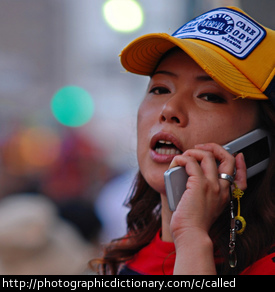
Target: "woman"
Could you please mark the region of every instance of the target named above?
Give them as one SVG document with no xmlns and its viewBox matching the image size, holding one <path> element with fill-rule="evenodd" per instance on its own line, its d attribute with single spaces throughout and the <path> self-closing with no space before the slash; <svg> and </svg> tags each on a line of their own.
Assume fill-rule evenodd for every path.
<svg viewBox="0 0 275 292">
<path fill-rule="evenodd" d="M 224 7 L 207 12 L 184 25 L 171 36 L 164 34 L 152 34 L 141 37 L 131 43 L 122 51 L 121 58 L 122 65 L 130 72 L 150 76 L 150 82 L 144 99 L 140 106 L 138 114 L 138 144 L 137 153 L 140 170 L 129 203 L 131 209 L 127 217 L 128 233 L 125 237 L 114 241 L 105 248 L 104 257 L 98 261 L 102 273 L 123 274 L 254 274 L 262 273 L 275 274 L 275 254 L 272 248 L 275 243 L 275 196 L 274 192 L 275 154 L 271 151 L 270 163 L 266 170 L 247 180 L 245 159 L 242 153 L 232 156 L 221 146 L 257 128 L 265 128 L 274 138 L 275 132 L 275 114 L 272 100 L 275 96 L 274 58 L 275 32 L 257 23 L 242 11 L 234 7 Z M 186 189 L 175 211 L 171 212 L 168 205 L 163 175 L 166 170 L 176 166 L 184 166 L 188 176 Z M 246 228 L 243 233 L 237 235 L 236 242 L 231 223 L 233 208 L 230 195 L 233 190 L 245 191 L 243 197 L 235 201 L 234 215 L 241 204 L 241 215 L 246 221 Z"/>
</svg>

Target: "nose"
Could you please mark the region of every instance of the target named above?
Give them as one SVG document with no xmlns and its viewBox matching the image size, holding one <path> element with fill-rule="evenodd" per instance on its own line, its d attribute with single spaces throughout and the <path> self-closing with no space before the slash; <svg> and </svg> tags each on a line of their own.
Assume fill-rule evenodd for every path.
<svg viewBox="0 0 275 292">
<path fill-rule="evenodd" d="M 181 96 L 173 96 L 165 103 L 160 114 L 160 123 L 165 122 L 172 123 L 176 125 L 181 127 L 185 127 L 188 123 L 188 116 L 187 111 L 184 105 L 183 97 Z"/>
</svg>

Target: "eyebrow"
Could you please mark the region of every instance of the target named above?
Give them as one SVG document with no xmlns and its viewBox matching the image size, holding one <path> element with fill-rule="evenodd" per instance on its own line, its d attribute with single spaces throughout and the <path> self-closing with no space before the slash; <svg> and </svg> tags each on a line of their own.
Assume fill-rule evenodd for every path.
<svg viewBox="0 0 275 292">
<path fill-rule="evenodd" d="M 196 77 L 197 80 L 202 81 L 214 81 L 213 78 L 208 75 L 200 75 Z"/>
<path fill-rule="evenodd" d="M 159 70 L 161 71 L 157 71 L 153 73 L 151 77 L 152 77 L 159 74 L 167 75 L 175 78 L 178 78 L 178 75 L 172 72 L 164 70 Z M 214 81 L 213 78 L 208 75 L 198 75 L 200 76 L 196 76 L 195 79 L 199 81 L 204 81 L 208 82 L 210 81 Z"/>
<path fill-rule="evenodd" d="M 163 70 L 161 70 L 159 71 L 154 72 L 151 76 L 152 77 L 158 74 L 162 74 L 167 75 L 172 77 L 176 77 L 177 79 L 178 75 L 172 72 Z"/>
</svg>

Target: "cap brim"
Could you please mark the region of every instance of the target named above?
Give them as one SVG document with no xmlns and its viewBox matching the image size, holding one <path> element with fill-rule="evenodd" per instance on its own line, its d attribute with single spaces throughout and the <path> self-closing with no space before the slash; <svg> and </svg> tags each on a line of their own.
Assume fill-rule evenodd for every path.
<svg viewBox="0 0 275 292">
<path fill-rule="evenodd" d="M 204 41 L 193 39 L 182 39 L 176 38 L 164 33 L 158 33 L 142 36 L 131 43 L 121 52 L 121 62 L 126 70 L 137 74 L 151 76 L 153 73 L 160 59 L 167 51 L 176 46 L 180 48 L 184 51 L 210 76 L 219 84 L 224 88 L 238 97 L 254 99 L 267 99 L 267 97 L 227 59 L 218 52 L 221 49 Z"/>
</svg>

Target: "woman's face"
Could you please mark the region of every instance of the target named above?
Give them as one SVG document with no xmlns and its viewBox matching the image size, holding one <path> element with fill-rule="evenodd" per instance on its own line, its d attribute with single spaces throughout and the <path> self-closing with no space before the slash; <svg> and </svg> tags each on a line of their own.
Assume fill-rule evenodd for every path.
<svg viewBox="0 0 275 292">
<path fill-rule="evenodd" d="M 256 101 L 239 99 L 235 100 L 233 95 L 220 86 L 186 54 L 178 49 L 172 51 L 164 58 L 156 69 L 150 81 L 146 95 L 140 106 L 138 114 L 138 144 L 137 153 L 140 170 L 145 179 L 153 189 L 164 194 L 165 190 L 163 174 L 168 168 L 173 158 L 198 144 L 212 142 L 223 145 L 252 130 L 257 126 L 258 107 Z"/>
</svg>

